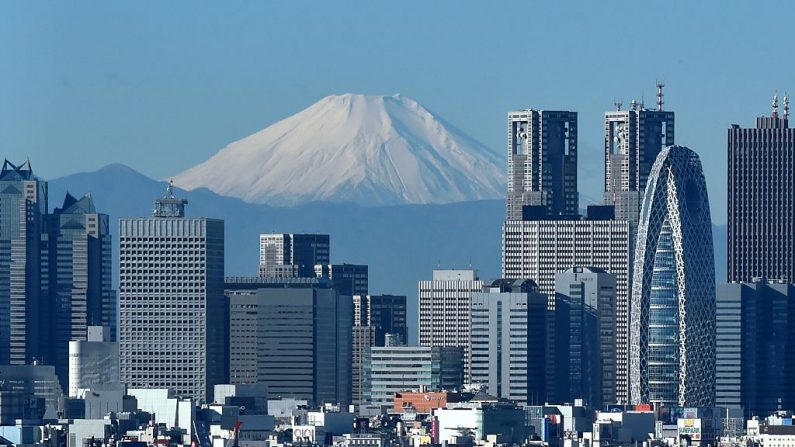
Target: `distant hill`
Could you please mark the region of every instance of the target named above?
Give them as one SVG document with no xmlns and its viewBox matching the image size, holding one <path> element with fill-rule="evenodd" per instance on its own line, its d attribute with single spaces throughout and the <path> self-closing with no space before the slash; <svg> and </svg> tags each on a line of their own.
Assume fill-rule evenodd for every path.
<svg viewBox="0 0 795 447">
<path fill-rule="evenodd" d="M 226 248 L 226 275 L 254 276 L 257 272 L 258 254 L 258 235 L 263 232 L 318 232 L 331 234 L 333 263 L 361 263 L 370 265 L 370 293 L 406 294 L 410 303 L 409 320 L 416 323 L 417 280 L 430 278 L 433 268 L 465 268 L 470 265 L 480 270 L 481 278 L 495 278 L 501 273 L 501 228 L 505 210 L 503 200 L 491 200 L 438 205 L 406 205 L 367 207 L 343 203 L 311 203 L 293 207 L 275 207 L 247 203 L 237 199 L 220 196 L 206 189 L 177 193 L 189 200 L 187 215 L 221 218 L 225 220 Z M 49 182 L 50 207 L 59 206 L 67 190 L 76 196 L 91 192 L 99 211 L 110 215 L 112 232 L 116 241 L 119 216 L 150 216 L 154 199 L 164 195 L 166 184 L 149 178 L 124 165 L 113 164 L 94 172 L 73 174 Z M 716 279 L 725 281 L 726 261 L 725 226 L 714 227 L 716 262 Z M 114 264 L 116 268 L 118 249 L 114 247 Z"/>
</svg>

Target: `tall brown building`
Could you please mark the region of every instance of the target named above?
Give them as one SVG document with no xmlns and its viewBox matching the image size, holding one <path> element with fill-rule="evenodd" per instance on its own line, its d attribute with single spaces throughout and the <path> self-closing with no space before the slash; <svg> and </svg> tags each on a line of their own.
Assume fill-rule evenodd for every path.
<svg viewBox="0 0 795 447">
<path fill-rule="evenodd" d="M 772 116 L 757 118 L 755 128 L 742 128 L 738 125 L 732 125 L 728 132 L 728 282 L 750 282 L 757 278 L 795 282 L 795 130 L 788 127 L 789 99 L 785 97 L 783 118 L 778 114 L 778 99 L 774 98 Z"/>
</svg>

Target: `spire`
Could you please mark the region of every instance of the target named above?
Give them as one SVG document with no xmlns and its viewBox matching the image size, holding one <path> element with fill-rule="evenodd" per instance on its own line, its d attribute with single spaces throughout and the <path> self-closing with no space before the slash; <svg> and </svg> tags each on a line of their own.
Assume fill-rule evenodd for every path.
<svg viewBox="0 0 795 447">
<path fill-rule="evenodd" d="M 657 111 L 663 111 L 664 97 L 663 89 L 665 85 L 664 82 L 658 81 L 656 83 L 657 90 L 658 90 L 656 95 L 657 97 Z"/>
<path fill-rule="evenodd" d="M 778 118 L 778 98 L 777 93 L 775 93 L 773 98 L 772 105 L 772 115 L 770 115 L 774 118 Z"/>
<path fill-rule="evenodd" d="M 784 109 L 783 119 L 788 120 L 789 114 L 789 99 L 787 94 L 785 91 L 785 94 L 783 98 L 783 111 Z"/>
</svg>

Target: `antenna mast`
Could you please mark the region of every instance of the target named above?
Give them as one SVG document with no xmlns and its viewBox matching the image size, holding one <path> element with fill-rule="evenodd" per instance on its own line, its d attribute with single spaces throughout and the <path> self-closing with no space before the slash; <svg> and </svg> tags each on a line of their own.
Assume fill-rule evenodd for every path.
<svg viewBox="0 0 795 447">
<path fill-rule="evenodd" d="M 778 98 L 777 93 L 775 93 L 773 98 L 772 105 L 772 117 L 774 118 L 778 118 Z"/>
<path fill-rule="evenodd" d="M 657 97 L 657 111 L 663 111 L 664 97 L 663 89 L 665 85 L 662 81 L 657 81 L 656 84 L 657 90 L 658 90 L 656 95 Z"/>
</svg>

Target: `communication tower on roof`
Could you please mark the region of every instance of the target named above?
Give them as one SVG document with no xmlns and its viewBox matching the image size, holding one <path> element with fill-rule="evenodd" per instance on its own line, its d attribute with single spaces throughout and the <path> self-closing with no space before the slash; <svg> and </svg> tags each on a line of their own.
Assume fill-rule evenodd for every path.
<svg viewBox="0 0 795 447">
<path fill-rule="evenodd" d="M 658 90 L 656 95 L 657 97 L 657 111 L 663 111 L 664 97 L 663 89 L 665 85 L 662 81 L 657 81 L 656 84 L 657 90 Z"/>
</svg>

